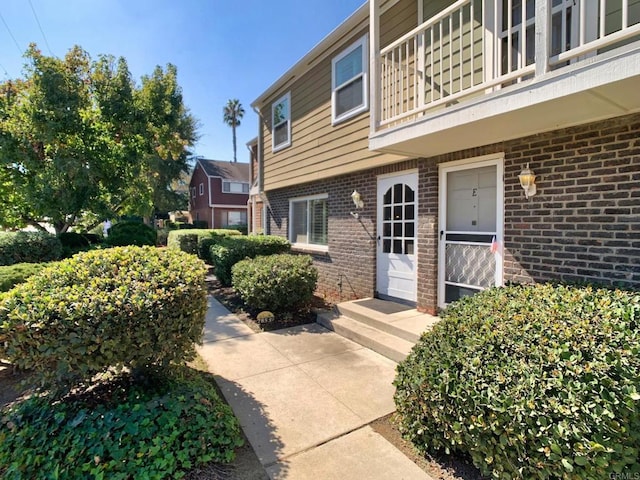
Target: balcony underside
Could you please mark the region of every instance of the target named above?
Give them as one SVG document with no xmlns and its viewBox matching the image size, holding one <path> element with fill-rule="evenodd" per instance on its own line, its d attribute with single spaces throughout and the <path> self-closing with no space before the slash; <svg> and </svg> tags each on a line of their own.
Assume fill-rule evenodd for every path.
<svg viewBox="0 0 640 480">
<path fill-rule="evenodd" d="M 619 116 L 640 111 L 640 41 L 619 49 L 588 59 L 535 78 L 431 113 L 427 112 L 413 120 L 407 119 L 404 123 L 381 130 L 370 136 L 370 149 L 378 151 L 417 157 L 427 157 L 500 142 L 543 132 Z"/>
</svg>

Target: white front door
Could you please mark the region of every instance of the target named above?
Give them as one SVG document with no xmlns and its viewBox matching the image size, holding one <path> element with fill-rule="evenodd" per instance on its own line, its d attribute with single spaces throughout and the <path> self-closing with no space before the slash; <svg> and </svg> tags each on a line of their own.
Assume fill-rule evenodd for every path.
<svg viewBox="0 0 640 480">
<path fill-rule="evenodd" d="M 448 304 L 464 296 L 471 295 L 489 287 L 502 284 L 503 196 L 503 168 L 502 157 L 471 162 L 457 162 L 441 165 L 439 182 L 440 198 L 440 212 L 438 305 L 443 308 Z"/>
<path fill-rule="evenodd" d="M 377 203 L 378 207 L 377 258 L 377 292 L 380 297 L 391 297 L 408 301 L 415 302 L 417 298 L 416 285 L 417 220 L 418 178 L 417 172 L 412 172 L 399 175 L 378 177 Z"/>
</svg>

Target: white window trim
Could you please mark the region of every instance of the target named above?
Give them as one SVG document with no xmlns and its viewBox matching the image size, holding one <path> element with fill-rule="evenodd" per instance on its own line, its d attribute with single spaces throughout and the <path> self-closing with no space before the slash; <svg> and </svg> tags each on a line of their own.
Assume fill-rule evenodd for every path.
<svg viewBox="0 0 640 480">
<path fill-rule="evenodd" d="M 191 188 L 191 196 L 194 200 L 196 197 L 196 188 L 195 186 Z"/>
<path fill-rule="evenodd" d="M 276 101 L 272 105 L 272 114 L 271 118 L 272 128 L 272 152 L 276 152 L 288 147 L 291 145 L 291 111 L 292 107 L 291 102 L 291 94 L 292 93 L 288 92 Z M 289 111 L 287 120 L 276 125 L 274 121 L 274 115 L 276 106 L 286 100 L 287 102 Z M 287 141 L 280 144 L 276 146 L 275 141 L 275 131 L 276 127 L 281 125 L 285 122 L 287 122 L 287 129 L 288 137 Z"/>
<path fill-rule="evenodd" d="M 200 183 L 199 186 L 199 196 L 202 196 L 204 193 L 204 183 Z"/>
<path fill-rule="evenodd" d="M 332 125 L 336 125 L 357 115 L 369 109 L 369 94 L 368 67 L 369 63 L 368 46 L 368 35 L 365 35 L 338 55 L 332 59 L 332 92 L 331 96 L 332 112 Z M 340 116 L 336 116 L 336 90 L 355 80 L 361 76 L 363 80 L 363 104 L 360 106 L 346 112 Z M 363 69 L 361 74 L 357 75 L 341 85 L 335 85 L 335 67 L 336 63 L 356 49 L 361 46 L 362 48 L 362 65 Z"/>
<path fill-rule="evenodd" d="M 289 215 L 288 237 L 291 241 L 293 237 L 293 209 L 292 207 L 293 203 L 313 200 L 328 199 L 329 195 L 327 193 L 315 195 L 291 198 L 289 200 Z M 300 248 L 309 251 L 328 252 L 328 245 L 323 245 L 308 243 L 292 242 L 292 246 L 295 248 Z M 310 216 L 307 214 L 307 221 L 310 222 Z M 307 236 L 308 234 L 309 225 L 307 225 Z"/>
<path fill-rule="evenodd" d="M 222 192 L 226 194 L 247 195 L 249 195 L 250 185 L 248 182 L 237 181 L 233 180 L 223 180 L 222 183 Z M 248 187 L 246 192 L 234 192 L 225 190 L 225 184 L 232 184 L 230 183 L 235 183 L 245 185 Z"/>
</svg>

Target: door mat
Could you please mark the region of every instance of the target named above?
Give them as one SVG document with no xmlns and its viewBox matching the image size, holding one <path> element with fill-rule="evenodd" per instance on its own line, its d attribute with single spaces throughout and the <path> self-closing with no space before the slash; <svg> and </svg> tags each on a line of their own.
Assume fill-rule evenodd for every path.
<svg viewBox="0 0 640 480">
<path fill-rule="evenodd" d="M 374 298 L 372 299 L 368 299 L 360 300 L 353 302 L 353 303 L 375 311 L 380 313 L 387 314 L 392 314 L 410 310 L 414 309 L 415 307 L 410 306 L 397 303 L 389 301 Z"/>
</svg>

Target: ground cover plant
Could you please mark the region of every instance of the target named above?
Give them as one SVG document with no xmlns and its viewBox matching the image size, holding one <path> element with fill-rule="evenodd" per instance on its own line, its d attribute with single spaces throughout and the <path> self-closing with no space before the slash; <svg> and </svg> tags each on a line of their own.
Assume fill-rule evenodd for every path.
<svg viewBox="0 0 640 480">
<path fill-rule="evenodd" d="M 0 477 L 9 480 L 33 480 L 59 478 L 127 479 L 134 478 L 154 479 L 181 478 L 190 470 L 209 462 L 231 462 L 235 448 L 243 444 L 239 426 L 229 407 L 220 400 L 213 385 L 213 379 L 184 367 L 173 367 L 162 371 L 148 370 L 144 379 L 135 379 L 127 374 L 94 384 L 91 390 L 73 393 L 62 399 L 55 399 L 49 395 L 35 396 L 3 411 L 0 422 Z"/>
<path fill-rule="evenodd" d="M 113 368 L 143 369 L 153 365 L 165 365 L 190 359 L 194 354 L 194 346 L 201 338 L 207 304 L 204 283 L 206 271 L 204 263 L 195 257 L 175 250 L 150 247 L 116 247 L 108 249 L 81 253 L 42 270 L 0 297 L 0 358 L 7 358 L 17 369 L 32 370 L 43 385 L 60 387 L 91 379 L 95 375 Z"/>
<path fill-rule="evenodd" d="M 544 284 L 491 289 L 453 304 L 443 313 L 441 322 L 423 336 L 408 358 L 398 366 L 395 400 L 403 433 L 423 452 L 444 451 L 468 454 L 482 472 L 495 478 L 584 479 L 610 478 L 614 475 L 638 475 L 640 471 L 640 329 L 640 293 L 589 286 L 572 286 Z"/>
</svg>

